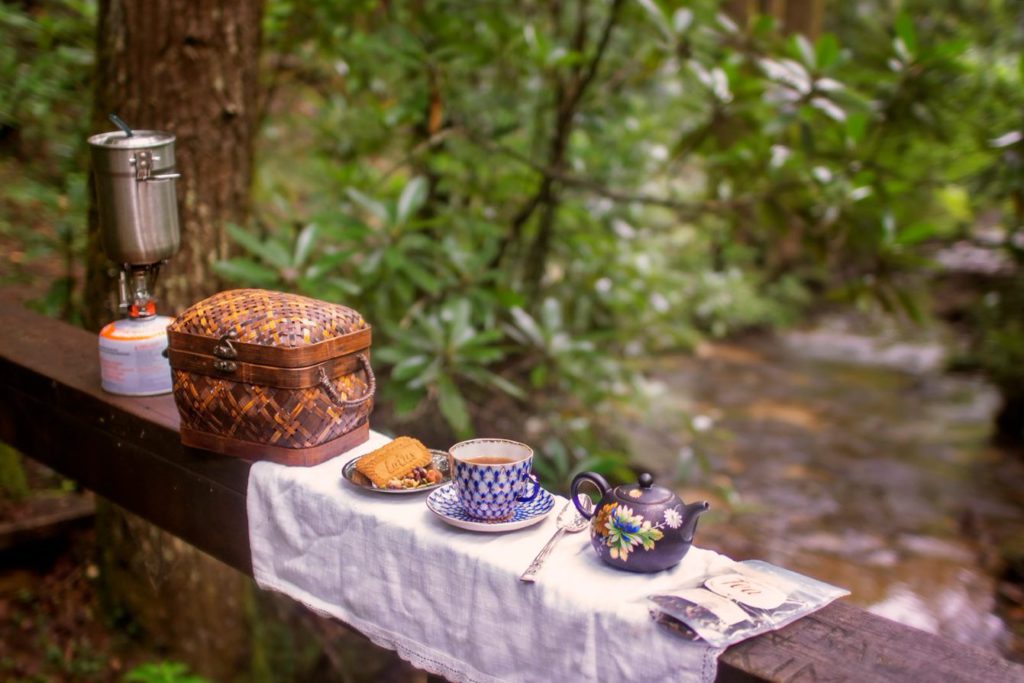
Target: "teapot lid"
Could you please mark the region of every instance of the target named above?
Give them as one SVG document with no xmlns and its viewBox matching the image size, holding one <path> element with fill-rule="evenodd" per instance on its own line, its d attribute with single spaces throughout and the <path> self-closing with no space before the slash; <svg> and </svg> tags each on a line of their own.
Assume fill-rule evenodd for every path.
<svg viewBox="0 0 1024 683">
<path fill-rule="evenodd" d="M 618 486 L 614 491 L 615 496 L 622 502 L 634 504 L 658 504 L 667 502 L 675 496 L 672 491 L 664 487 L 653 485 L 653 476 L 648 473 L 641 473 L 638 483 Z"/>
</svg>

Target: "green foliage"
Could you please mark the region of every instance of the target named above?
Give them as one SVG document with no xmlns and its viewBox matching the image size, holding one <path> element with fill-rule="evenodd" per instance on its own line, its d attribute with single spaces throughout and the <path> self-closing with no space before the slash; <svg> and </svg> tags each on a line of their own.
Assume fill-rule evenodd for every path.
<svg viewBox="0 0 1024 683">
<path fill-rule="evenodd" d="M 207 679 L 190 673 L 186 665 L 179 662 L 165 662 L 147 663 L 137 667 L 127 673 L 122 680 L 126 683 L 207 683 Z"/>
<path fill-rule="evenodd" d="M 1023 393 L 1020 388 L 1024 373 L 1021 369 L 1024 364 L 1024 323 L 1015 315 L 1006 315 L 1006 310 L 1002 309 L 1003 317 L 993 322 L 991 326 L 985 329 L 980 349 L 980 353 L 986 368 L 997 385 L 1004 386 L 1018 394 Z"/>
<path fill-rule="evenodd" d="M 435 311 L 415 316 L 408 327 L 389 331 L 387 338 L 393 341 L 381 350 L 376 357 L 392 365 L 392 392 L 400 413 L 406 413 L 416 408 L 427 395 L 436 397 L 441 412 L 459 437 L 469 437 L 472 432 L 469 410 L 459 386 L 466 382 L 503 392 L 517 398 L 524 398 L 525 394 L 517 385 L 489 369 L 505 358 L 506 352 L 499 344 L 503 336 L 498 329 L 479 330 L 471 322 L 472 304 L 468 298 L 450 298 Z"/>
<path fill-rule="evenodd" d="M 0 126 L 17 128 L 33 144 L 63 146 L 57 153 L 70 154 L 77 144 L 62 128 L 63 120 L 55 112 L 73 110 L 80 105 L 66 101 L 70 94 L 83 91 L 83 74 L 87 75 L 93 62 L 92 33 L 96 15 L 95 3 L 84 0 L 62 0 L 45 7 L 26 9 L 14 4 L 0 5 L 0 75 Z M 24 126 L 25 121 L 32 121 L 34 126 Z"/>
<path fill-rule="evenodd" d="M 977 309 L 975 322 L 978 338 L 974 348 L 975 360 L 1001 392 L 1006 405 L 1024 405 L 1024 275 L 1019 274 L 1006 287 L 989 292 Z M 1008 432 L 1002 436 L 1011 437 L 1019 442 L 1024 441 L 1024 424 L 999 424 Z"/>
<path fill-rule="evenodd" d="M 266 28 L 270 52 L 296 58 L 302 67 L 280 67 L 272 75 L 286 114 L 270 118 L 258 187 L 259 232 L 232 231 L 246 253 L 219 266 L 235 281 L 287 287 L 354 305 L 371 317 L 379 331 L 377 359 L 391 368 L 386 391 L 402 414 L 435 405 L 458 436 L 471 434 L 476 406 L 494 393 L 513 402 L 544 454 L 537 466 L 549 481 L 564 480 L 582 464 L 620 472 L 628 459 L 607 427 L 616 411 L 640 410 L 637 359 L 751 326 L 786 324 L 821 296 L 875 302 L 918 318 L 925 315 L 911 276 L 925 266 L 924 247 L 961 234 L 983 207 L 964 183 L 991 173 L 989 197 L 1019 186 L 1019 166 L 990 164 L 989 139 L 980 137 L 980 121 L 1014 119 L 1020 70 L 986 70 L 972 41 L 986 40 L 986 55 L 1003 64 L 1011 45 L 994 41 L 990 19 L 968 26 L 948 8 L 917 3 L 897 15 L 881 4 L 872 12 L 837 9 L 837 30 L 814 41 L 782 34 L 767 16 L 739 28 L 711 2 L 603 2 L 583 14 L 554 5 L 478 6 L 469 14 L 459 2 L 326 4 L 295 0 L 270 3 Z M 997 146 L 1014 147 L 1020 139 L 1008 132 Z M 305 151 L 301 170 L 292 162 L 297 148 Z"/>
<path fill-rule="evenodd" d="M 355 306 L 373 320 L 384 391 L 402 415 L 436 408 L 457 436 L 469 435 L 490 410 L 514 414 L 532 427 L 551 481 L 563 479 L 585 462 L 619 473 L 627 458 L 608 416 L 641 409 L 638 360 L 750 327 L 786 325 L 814 302 L 836 298 L 924 317 L 920 284 L 931 246 L 967 234 L 979 215 L 997 212 L 1011 237 L 1019 231 L 1022 178 L 1022 38 L 1011 3 L 869 1 L 829 5 L 828 31 L 816 40 L 784 35 L 768 16 L 737 27 L 714 0 L 575 3 L 477 4 L 469 11 L 463 1 L 325 3 L 314 0 L 272 0 L 264 24 L 268 93 L 251 224 L 229 228 L 238 254 L 216 266 L 228 282 L 293 290 Z M 0 238 L 13 243 L 4 280 L 27 280 L 38 262 L 59 256 L 62 270 L 38 308 L 73 319 L 87 195 L 84 157 L 95 5 L 84 0 L 63 0 L 49 4 L 0 7 L 0 145 L 14 153 L 0 160 Z M 990 326 L 1005 346 L 1017 338 L 1012 316 Z"/>
<path fill-rule="evenodd" d="M 0 494 L 13 500 L 17 500 L 24 497 L 29 491 L 28 482 L 22 462 L 22 456 L 16 449 L 0 441 Z"/>
<path fill-rule="evenodd" d="M 0 283 L 31 282 L 43 269 L 52 281 L 48 293 L 34 304 L 42 312 L 77 321 L 76 276 L 84 249 L 87 196 L 86 187 L 86 136 L 92 97 L 91 80 L 96 3 L 85 0 L 62 0 L 43 4 L 0 4 L 0 181 L 4 189 L 0 196 L 0 240 L 11 245 L 0 262 Z"/>
</svg>

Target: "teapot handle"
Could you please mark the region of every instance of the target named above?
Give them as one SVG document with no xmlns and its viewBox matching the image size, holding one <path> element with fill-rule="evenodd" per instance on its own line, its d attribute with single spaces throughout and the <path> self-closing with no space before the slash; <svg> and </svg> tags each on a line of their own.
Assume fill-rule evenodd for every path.
<svg viewBox="0 0 1024 683">
<path fill-rule="evenodd" d="M 591 519 L 597 510 L 597 506 L 582 506 L 578 499 L 580 485 L 585 481 L 589 481 L 598 488 L 603 499 L 611 488 L 607 481 L 601 475 L 591 472 L 584 472 L 576 476 L 573 480 L 571 486 L 571 501 L 583 517 L 587 519 Z"/>
</svg>

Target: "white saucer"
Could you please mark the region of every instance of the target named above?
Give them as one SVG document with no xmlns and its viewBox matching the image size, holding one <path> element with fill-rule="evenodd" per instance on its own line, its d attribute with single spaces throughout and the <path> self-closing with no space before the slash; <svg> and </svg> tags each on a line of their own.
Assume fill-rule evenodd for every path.
<svg viewBox="0 0 1024 683">
<path fill-rule="evenodd" d="M 459 501 L 453 485 L 447 484 L 431 492 L 426 501 L 428 508 L 445 522 L 456 527 L 469 530 L 494 533 L 516 530 L 538 523 L 546 517 L 554 507 L 554 497 L 541 487 L 536 497 L 532 501 L 520 503 L 512 517 L 504 520 L 486 521 L 470 516 Z"/>
</svg>

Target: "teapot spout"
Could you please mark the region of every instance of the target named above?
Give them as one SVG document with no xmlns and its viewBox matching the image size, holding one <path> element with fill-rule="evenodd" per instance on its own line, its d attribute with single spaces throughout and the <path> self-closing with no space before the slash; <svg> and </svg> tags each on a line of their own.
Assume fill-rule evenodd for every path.
<svg viewBox="0 0 1024 683">
<path fill-rule="evenodd" d="M 688 504 L 684 506 L 684 520 L 680 530 L 681 535 L 684 540 L 688 542 L 692 541 L 700 515 L 707 511 L 711 505 L 706 501 L 701 501 Z"/>
</svg>

